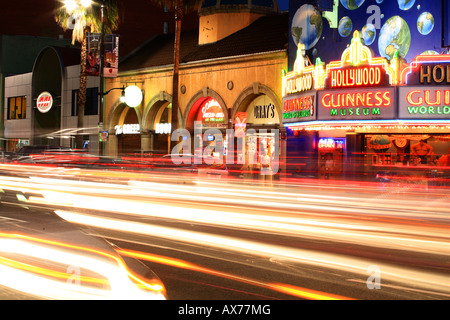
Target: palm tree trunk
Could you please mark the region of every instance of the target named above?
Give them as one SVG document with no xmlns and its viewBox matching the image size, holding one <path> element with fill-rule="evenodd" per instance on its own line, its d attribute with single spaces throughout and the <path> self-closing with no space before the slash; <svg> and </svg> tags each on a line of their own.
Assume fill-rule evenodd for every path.
<svg viewBox="0 0 450 320">
<path fill-rule="evenodd" d="M 76 138 L 76 149 L 83 149 L 83 137 L 82 130 L 84 127 L 84 118 L 86 98 L 86 88 L 87 84 L 86 67 L 86 60 L 87 38 L 87 30 L 84 30 L 83 35 L 83 39 L 81 48 L 80 61 L 80 86 L 78 94 L 78 99 L 77 122 L 77 126 L 78 130 Z"/>
<path fill-rule="evenodd" d="M 180 42 L 181 28 L 183 17 L 183 9 L 182 0 L 177 0 L 175 11 L 175 29 L 174 52 L 174 58 L 173 81 L 172 99 L 171 120 L 171 131 L 174 132 L 178 127 L 178 114 L 179 106 L 178 102 L 179 82 L 179 66 L 180 46 Z M 170 145 L 170 153 L 173 149 L 173 147 L 179 142 L 171 140 Z"/>
</svg>

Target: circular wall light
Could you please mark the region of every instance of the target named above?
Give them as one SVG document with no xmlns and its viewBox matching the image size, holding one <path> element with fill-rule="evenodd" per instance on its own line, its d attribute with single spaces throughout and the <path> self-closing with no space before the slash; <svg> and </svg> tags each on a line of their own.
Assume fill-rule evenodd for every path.
<svg viewBox="0 0 450 320">
<path fill-rule="evenodd" d="M 129 86 L 125 88 L 125 103 L 130 107 L 136 107 L 140 105 L 143 99 L 143 95 L 141 90 L 139 87 L 135 86 Z"/>
</svg>

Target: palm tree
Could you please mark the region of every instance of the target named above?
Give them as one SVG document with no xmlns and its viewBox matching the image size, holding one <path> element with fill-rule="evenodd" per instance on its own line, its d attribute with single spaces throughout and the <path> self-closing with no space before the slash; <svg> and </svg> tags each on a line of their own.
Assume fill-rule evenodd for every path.
<svg viewBox="0 0 450 320">
<path fill-rule="evenodd" d="M 86 98 L 86 86 L 87 82 L 86 69 L 86 38 L 88 32 L 102 32 L 102 11 L 97 3 L 89 0 L 62 0 L 58 0 L 55 15 L 56 22 L 66 31 L 73 23 L 72 44 L 77 42 L 81 43 L 80 66 L 80 86 L 78 94 L 77 127 L 80 131 L 84 126 L 84 117 Z M 119 18 L 117 4 L 116 0 L 101 0 L 105 7 L 103 20 L 104 32 L 108 33 L 117 29 L 119 22 Z M 77 148 L 82 147 L 83 139 L 82 133 L 76 136 L 76 144 Z M 102 108 L 101 104 L 98 108 Z"/>
<path fill-rule="evenodd" d="M 178 102 L 179 80 L 179 71 L 180 49 L 180 42 L 182 22 L 185 14 L 191 11 L 198 9 L 203 0 L 149 0 L 162 7 L 166 8 L 170 11 L 174 11 L 175 15 L 175 32 L 173 60 L 174 64 L 173 69 L 173 81 L 172 100 L 171 119 L 172 132 L 177 129 L 178 123 L 178 116 L 179 106 Z M 170 143 L 170 151 L 176 143 L 176 142 L 172 141 Z"/>
</svg>

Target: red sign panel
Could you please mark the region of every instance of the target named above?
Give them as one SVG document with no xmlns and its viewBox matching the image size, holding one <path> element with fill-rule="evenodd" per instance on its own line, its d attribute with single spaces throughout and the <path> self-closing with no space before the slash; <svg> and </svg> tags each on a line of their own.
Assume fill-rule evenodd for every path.
<svg viewBox="0 0 450 320">
<path fill-rule="evenodd" d="M 38 96 L 36 104 L 37 104 L 37 107 L 40 112 L 44 113 L 48 112 L 51 108 L 53 104 L 53 100 L 52 95 L 48 92 L 44 91 L 46 92 L 43 92 Z"/>
<path fill-rule="evenodd" d="M 247 113 L 245 112 L 237 112 L 235 118 L 235 137 L 245 137 L 246 125 L 247 117 Z"/>
</svg>

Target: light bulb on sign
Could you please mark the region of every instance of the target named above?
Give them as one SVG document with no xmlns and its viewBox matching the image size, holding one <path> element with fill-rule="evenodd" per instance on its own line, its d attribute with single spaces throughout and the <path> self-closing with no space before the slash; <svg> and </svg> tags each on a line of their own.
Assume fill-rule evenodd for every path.
<svg viewBox="0 0 450 320">
<path fill-rule="evenodd" d="M 125 103 L 130 107 L 136 107 L 140 105 L 142 101 L 143 97 L 143 95 L 141 89 L 136 86 L 128 86 L 125 90 Z"/>
</svg>

